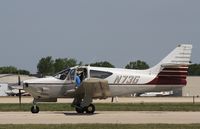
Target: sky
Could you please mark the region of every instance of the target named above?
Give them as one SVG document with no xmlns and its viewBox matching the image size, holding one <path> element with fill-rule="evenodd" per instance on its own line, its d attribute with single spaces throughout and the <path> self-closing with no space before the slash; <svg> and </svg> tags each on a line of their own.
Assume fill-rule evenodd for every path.
<svg viewBox="0 0 200 129">
<path fill-rule="evenodd" d="M 81 61 L 85 64 L 101 61 L 109 61 L 117 67 L 123 67 L 131 61 L 134 61 L 139 59 L 145 61 L 151 66 L 155 65 L 179 44 L 185 44 L 189 43 L 193 45 L 192 60 L 193 63 L 200 63 L 200 7 L 199 9 L 200 1 L 198 0 L 0 0 L 0 67 L 13 65 L 18 68 L 28 70 L 32 73 L 37 73 L 37 63 L 42 57 L 51 56 L 54 58 L 75 58 L 78 62 Z"/>
</svg>

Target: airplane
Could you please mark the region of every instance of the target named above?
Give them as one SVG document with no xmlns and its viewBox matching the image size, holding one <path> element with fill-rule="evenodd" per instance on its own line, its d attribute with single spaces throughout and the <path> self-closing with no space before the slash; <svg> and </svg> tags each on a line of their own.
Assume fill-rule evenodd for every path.
<svg viewBox="0 0 200 129">
<path fill-rule="evenodd" d="M 136 93 L 152 92 L 169 91 L 186 86 L 187 82 L 186 79 L 188 72 L 188 67 L 191 63 L 190 59 L 192 51 L 192 44 L 182 44 L 179 45 L 163 59 L 159 63 L 153 67 L 145 70 L 136 70 L 117 68 L 94 67 L 90 66 L 77 66 L 66 69 L 60 72 L 53 76 L 44 78 L 27 80 L 23 81 L 23 89 L 30 94 L 33 98 L 33 105 L 31 108 L 32 113 L 39 113 L 39 108 L 37 105 L 38 102 L 56 102 L 58 98 L 74 98 L 72 105 L 75 109 L 77 113 L 84 113 L 93 114 L 95 111 L 95 107 L 92 103 L 92 99 L 105 99 L 109 97 L 112 97 Z M 81 84 L 78 87 L 76 83 L 76 78 L 78 74 L 80 75 Z"/>
</svg>

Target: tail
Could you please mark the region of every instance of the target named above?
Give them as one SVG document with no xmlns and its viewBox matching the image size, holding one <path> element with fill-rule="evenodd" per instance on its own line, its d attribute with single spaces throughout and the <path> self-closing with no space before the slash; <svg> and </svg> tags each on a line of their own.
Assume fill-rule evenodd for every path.
<svg viewBox="0 0 200 129">
<path fill-rule="evenodd" d="M 192 45 L 190 44 L 181 44 L 183 45 L 179 45 L 170 53 L 159 63 L 155 66 L 153 68 L 149 69 L 151 74 L 155 74 L 157 75 L 155 79 L 150 82 L 152 84 L 173 84 L 186 85 L 186 77 L 188 74 L 188 67 L 190 64 L 190 59 L 192 51 Z"/>
</svg>

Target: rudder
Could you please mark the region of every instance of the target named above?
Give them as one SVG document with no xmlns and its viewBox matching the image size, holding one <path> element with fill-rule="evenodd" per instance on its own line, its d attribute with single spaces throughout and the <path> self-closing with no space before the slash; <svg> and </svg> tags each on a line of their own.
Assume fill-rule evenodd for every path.
<svg viewBox="0 0 200 129">
<path fill-rule="evenodd" d="M 190 61 L 192 50 L 192 45 L 188 44 L 181 44 L 183 45 L 179 45 L 170 53 L 159 63 L 157 65 L 150 69 L 151 70 L 151 74 L 155 74 L 157 75 L 155 79 L 150 82 L 149 84 L 155 84 L 170 85 L 174 84 L 179 85 L 186 85 L 187 81 L 186 82 L 186 78 L 188 74 L 188 67 L 190 63 Z"/>
</svg>

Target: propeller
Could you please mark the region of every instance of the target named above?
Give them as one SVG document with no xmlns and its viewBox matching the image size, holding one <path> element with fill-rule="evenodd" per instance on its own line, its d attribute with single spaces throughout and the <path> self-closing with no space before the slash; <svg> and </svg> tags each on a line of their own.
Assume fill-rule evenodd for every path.
<svg viewBox="0 0 200 129">
<path fill-rule="evenodd" d="M 19 88 L 19 102 L 21 108 L 21 90 L 23 90 Z M 21 79 L 19 74 L 18 76 L 18 84 L 20 87 L 21 83 Z"/>
<path fill-rule="evenodd" d="M 19 74 L 18 77 L 18 85 L 21 85 L 21 79 Z"/>
<path fill-rule="evenodd" d="M 18 76 L 18 82 L 14 84 L 9 85 L 8 83 L 8 87 L 10 87 L 10 89 L 13 89 L 13 87 L 19 85 L 17 86 L 21 86 L 21 79 L 19 73 Z M 19 91 L 19 103 L 21 108 L 21 101 L 22 93 L 20 92 L 24 89 L 18 88 L 17 88 Z M 3 78 L 9 76 L 13 76 L 13 74 L 7 74 L 9 75 L 0 76 L 0 78 Z"/>
<path fill-rule="evenodd" d="M 19 103 L 21 107 L 21 89 L 19 89 Z"/>
</svg>

